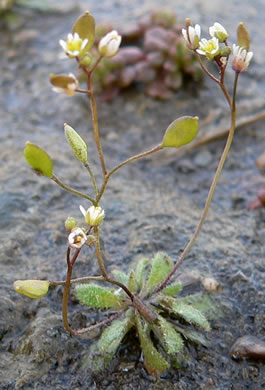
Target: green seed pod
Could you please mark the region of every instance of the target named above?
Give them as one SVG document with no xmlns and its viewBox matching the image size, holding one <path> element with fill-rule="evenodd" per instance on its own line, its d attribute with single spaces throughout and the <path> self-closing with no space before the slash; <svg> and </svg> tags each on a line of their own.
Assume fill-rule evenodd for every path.
<svg viewBox="0 0 265 390">
<path fill-rule="evenodd" d="M 21 294 L 31 298 L 40 298 L 46 295 L 48 291 L 49 287 L 49 281 L 39 280 L 19 280 L 15 281 L 13 286 L 15 291 Z"/>
<path fill-rule="evenodd" d="M 72 149 L 73 152 L 77 159 L 83 163 L 87 163 L 88 156 L 87 155 L 87 148 L 86 144 L 77 132 L 71 127 L 65 123 L 64 125 L 65 135 L 67 141 Z"/>
<path fill-rule="evenodd" d="M 31 143 L 28 141 L 24 150 L 24 155 L 27 162 L 37 173 L 43 175 L 47 177 L 52 178 L 53 174 L 53 164 L 51 159 L 47 153 L 42 149 L 36 145 Z"/>
<path fill-rule="evenodd" d="M 77 19 L 72 28 L 72 34 L 77 33 L 82 40 L 88 39 L 88 42 L 85 47 L 86 51 L 89 51 L 92 47 L 94 43 L 95 37 L 95 24 L 94 17 L 88 12 L 90 11 L 87 11 Z"/>
<path fill-rule="evenodd" d="M 198 132 L 198 117 L 183 116 L 177 119 L 170 124 L 165 133 L 161 146 L 163 147 L 180 147 L 189 143 L 195 138 Z"/>
<path fill-rule="evenodd" d="M 248 31 L 243 22 L 240 22 L 237 29 L 237 45 L 247 50 L 248 51 L 250 47 L 250 39 Z"/>
</svg>

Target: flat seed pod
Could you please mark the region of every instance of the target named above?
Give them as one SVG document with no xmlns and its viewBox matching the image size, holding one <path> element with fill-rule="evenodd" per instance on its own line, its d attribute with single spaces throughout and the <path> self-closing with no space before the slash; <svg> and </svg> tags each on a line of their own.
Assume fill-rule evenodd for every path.
<svg viewBox="0 0 265 390">
<path fill-rule="evenodd" d="M 170 124 L 166 131 L 162 142 L 161 147 L 165 148 L 166 147 L 175 147 L 175 148 L 183 146 L 191 142 L 196 136 L 198 132 L 199 127 L 198 126 L 198 117 L 193 117 L 185 116 L 177 119 Z"/>
<path fill-rule="evenodd" d="M 15 281 L 13 286 L 15 291 L 21 294 L 31 298 L 40 298 L 46 295 L 48 291 L 49 287 L 49 281 L 37 280 L 19 280 Z"/>
<path fill-rule="evenodd" d="M 95 22 L 93 16 L 88 12 L 90 11 L 87 11 L 77 19 L 72 28 L 72 34 L 77 33 L 82 40 L 83 40 L 87 39 L 88 41 L 86 48 L 87 51 L 91 49 L 94 43 L 95 37 Z"/>
<path fill-rule="evenodd" d="M 42 149 L 36 145 L 31 143 L 28 141 L 24 149 L 24 155 L 27 162 L 36 172 L 47 177 L 51 178 L 53 175 L 53 164 L 51 159 L 47 153 Z"/>
</svg>

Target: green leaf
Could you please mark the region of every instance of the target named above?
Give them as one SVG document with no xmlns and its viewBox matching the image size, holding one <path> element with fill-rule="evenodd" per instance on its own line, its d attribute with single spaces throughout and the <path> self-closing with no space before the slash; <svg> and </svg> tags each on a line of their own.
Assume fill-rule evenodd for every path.
<svg viewBox="0 0 265 390">
<path fill-rule="evenodd" d="M 207 317 L 208 320 L 214 320 L 222 317 L 223 315 L 221 308 L 217 307 L 216 303 L 213 300 L 209 295 L 201 293 L 197 293 L 197 294 L 188 295 L 184 297 L 180 298 L 177 299 L 177 302 L 188 304 L 198 310 Z"/>
<path fill-rule="evenodd" d="M 137 263 L 135 269 L 135 276 L 139 286 L 140 291 L 141 290 L 143 286 L 144 282 L 146 269 L 148 264 L 150 263 L 150 259 L 146 258 L 141 258 Z"/>
<path fill-rule="evenodd" d="M 64 125 L 65 135 L 67 141 L 72 149 L 73 152 L 77 159 L 83 163 L 87 163 L 88 156 L 87 155 L 87 148 L 86 144 L 77 132 L 71 127 L 65 123 Z"/>
<path fill-rule="evenodd" d="M 133 324 L 130 317 L 120 320 L 119 319 L 112 322 L 112 324 L 105 329 L 102 334 L 98 342 L 98 348 L 101 353 L 109 357 L 113 357 L 122 340 Z"/>
<path fill-rule="evenodd" d="M 170 296 L 174 296 L 178 294 L 182 291 L 182 286 L 181 282 L 177 282 L 179 283 L 174 283 L 168 286 L 161 291 L 161 293 Z"/>
<path fill-rule="evenodd" d="M 78 33 L 79 37 L 83 40 L 88 39 L 88 42 L 86 46 L 86 50 L 89 51 L 92 47 L 94 43 L 95 39 L 95 24 L 94 17 L 87 11 L 77 19 L 72 28 L 72 33 Z"/>
<path fill-rule="evenodd" d="M 200 333 L 196 331 L 184 328 L 181 327 L 176 324 L 173 324 L 174 328 L 180 333 L 182 334 L 185 339 L 189 340 L 198 345 L 200 345 L 209 346 L 209 342 L 202 333 Z"/>
<path fill-rule="evenodd" d="M 247 50 L 249 50 L 250 46 L 250 39 L 248 31 L 243 22 L 239 23 L 237 30 L 237 45 L 238 45 L 243 48 Z"/>
<path fill-rule="evenodd" d="M 157 350 L 153 344 L 149 335 L 149 331 L 148 331 L 143 327 L 141 319 L 139 315 L 136 315 L 136 322 L 138 334 L 140 341 L 141 347 L 143 351 L 144 355 L 144 363 L 147 370 L 151 375 L 159 376 L 160 374 L 168 369 L 168 362 L 164 358 Z"/>
<path fill-rule="evenodd" d="M 154 258 L 152 262 L 152 266 L 149 274 L 148 279 L 144 288 L 144 290 L 147 294 L 147 295 L 151 294 L 154 290 L 164 279 L 167 275 L 172 269 L 173 265 L 172 261 L 165 253 L 159 252 Z"/>
<path fill-rule="evenodd" d="M 129 277 L 128 285 L 128 289 L 133 293 L 136 293 L 138 289 L 138 285 L 135 275 L 136 274 L 132 271 L 131 270 Z"/>
<path fill-rule="evenodd" d="M 52 178 L 53 174 L 53 164 L 51 159 L 49 155 L 42 149 L 36 145 L 31 143 L 28 141 L 25 148 L 24 149 L 24 155 L 27 162 L 37 173 L 43 175 L 47 177 Z"/>
<path fill-rule="evenodd" d="M 165 148 L 166 147 L 180 147 L 189 143 L 195 138 L 198 132 L 199 127 L 198 126 L 198 117 L 183 116 L 177 119 L 170 124 L 166 131 L 162 142 L 161 147 Z"/>
<path fill-rule="evenodd" d="M 108 308 L 114 308 L 121 309 L 123 306 L 123 302 L 122 298 L 114 293 L 111 289 L 103 287 L 93 284 L 81 284 L 76 286 L 75 290 L 78 300 L 83 304 L 90 307 L 97 308 L 107 309 Z"/>
<path fill-rule="evenodd" d="M 156 324 L 151 324 L 151 327 L 159 341 L 163 346 L 165 350 L 169 355 L 174 354 L 178 352 L 182 349 L 183 345 L 183 340 L 181 336 L 168 321 L 161 316 L 158 316 L 158 320 L 157 318 Z"/>
<path fill-rule="evenodd" d="M 124 284 L 124 285 L 128 286 L 128 284 L 129 276 L 119 269 L 115 269 L 111 271 L 112 274 L 116 280 Z"/>
<path fill-rule="evenodd" d="M 186 320 L 188 323 L 193 324 L 207 331 L 211 330 L 210 329 L 210 325 L 208 321 L 204 315 L 198 310 L 193 307 L 193 306 L 182 303 L 175 303 L 172 308 L 173 313 L 174 313 Z"/>
</svg>

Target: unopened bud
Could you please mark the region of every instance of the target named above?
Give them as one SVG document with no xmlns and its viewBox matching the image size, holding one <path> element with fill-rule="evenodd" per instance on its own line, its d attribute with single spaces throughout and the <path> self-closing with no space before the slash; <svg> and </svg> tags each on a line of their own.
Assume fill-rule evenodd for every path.
<svg viewBox="0 0 265 390">
<path fill-rule="evenodd" d="M 77 223 L 78 224 L 76 219 L 72 217 L 67 217 L 67 219 L 65 221 L 65 227 L 66 231 L 70 232 L 77 227 Z"/>
</svg>

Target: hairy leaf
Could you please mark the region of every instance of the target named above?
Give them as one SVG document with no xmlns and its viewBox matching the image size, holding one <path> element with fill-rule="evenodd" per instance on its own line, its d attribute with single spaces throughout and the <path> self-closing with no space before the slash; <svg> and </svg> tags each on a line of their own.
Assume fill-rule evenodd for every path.
<svg viewBox="0 0 265 390">
<path fill-rule="evenodd" d="M 182 285 L 181 282 L 177 282 L 179 283 L 174 283 L 168 286 L 161 291 L 161 293 L 170 296 L 174 296 L 180 293 L 182 289 Z"/>
<path fill-rule="evenodd" d="M 130 317 L 126 317 L 125 319 L 121 320 L 117 320 L 113 321 L 111 325 L 106 328 L 103 332 L 98 342 L 98 348 L 101 353 L 109 357 L 114 355 L 118 347 L 122 340 L 133 324 Z"/>
<path fill-rule="evenodd" d="M 188 323 L 193 324 L 207 331 L 211 330 L 210 329 L 210 325 L 208 321 L 204 315 L 198 310 L 193 307 L 193 306 L 182 303 L 175 303 L 172 308 L 174 313 L 178 315 L 187 321 Z"/>
<path fill-rule="evenodd" d="M 154 290 L 164 279 L 167 275 L 172 269 L 173 265 L 172 261 L 165 253 L 159 252 L 154 258 L 152 262 L 152 266 L 145 286 L 144 289 L 147 294 L 147 295 L 151 294 Z"/>
<path fill-rule="evenodd" d="M 151 327 L 159 341 L 163 346 L 165 350 L 169 355 L 174 354 L 178 352 L 182 349 L 183 345 L 183 340 L 181 336 L 167 320 L 161 316 L 158 316 L 158 318 L 156 324 L 151 325 Z"/>
<path fill-rule="evenodd" d="M 76 286 L 75 290 L 78 300 L 83 304 L 90 307 L 97 308 L 107 309 L 108 308 L 115 308 L 119 309 L 123 307 L 123 302 L 122 298 L 114 293 L 111 289 L 93 284 L 81 284 Z"/>
<path fill-rule="evenodd" d="M 142 258 L 137 262 L 135 270 L 135 276 L 137 281 L 139 285 L 139 288 L 142 289 L 144 282 L 145 273 L 147 266 L 150 262 L 150 259 L 146 258 Z"/>
<path fill-rule="evenodd" d="M 138 289 L 138 285 L 135 275 L 136 274 L 132 271 L 131 270 L 129 277 L 128 286 L 129 290 L 133 293 L 136 293 Z"/>
<path fill-rule="evenodd" d="M 217 306 L 214 302 L 212 298 L 208 295 L 204 293 L 198 293 L 196 294 L 190 295 L 180 298 L 177 299 L 177 302 L 188 304 L 198 310 L 207 317 L 208 320 L 212 320 L 217 319 L 223 316 L 222 310 L 219 308 Z"/>
<path fill-rule="evenodd" d="M 147 332 L 142 323 L 142 321 L 139 315 L 136 315 L 136 322 L 138 334 L 140 341 L 141 347 L 143 351 L 144 355 L 144 363 L 147 370 L 151 375 L 159 376 L 160 374 L 168 369 L 168 362 L 164 358 L 157 350 L 153 344 L 149 335 L 149 332 Z"/>
<path fill-rule="evenodd" d="M 129 276 L 119 269 L 115 269 L 111 272 L 113 276 L 113 277 L 118 281 L 124 284 L 124 285 L 128 286 L 128 284 Z"/>
<path fill-rule="evenodd" d="M 65 123 L 64 125 L 65 135 L 66 139 L 72 150 L 77 159 L 83 163 L 87 163 L 88 156 L 87 155 L 87 146 L 83 139 L 80 136 L 74 129 Z"/>
</svg>

